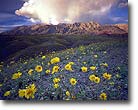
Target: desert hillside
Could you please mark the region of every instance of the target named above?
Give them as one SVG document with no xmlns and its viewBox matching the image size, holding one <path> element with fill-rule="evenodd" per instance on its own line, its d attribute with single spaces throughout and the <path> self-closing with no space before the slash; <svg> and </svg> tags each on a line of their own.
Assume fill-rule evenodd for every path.
<svg viewBox="0 0 138 110">
<path fill-rule="evenodd" d="M 110 34 L 108 35 L 113 34 L 123 34 L 128 33 L 128 26 L 127 24 L 123 24 L 107 25 L 100 25 L 100 24 L 96 22 L 92 22 L 80 23 L 82 22 L 78 23 L 70 24 L 61 23 L 57 25 L 53 25 L 39 24 L 28 26 L 23 26 L 17 27 L 10 31 L 2 33 L 4 35 L 39 35 L 52 34 L 69 35 L 77 34 L 78 35 L 86 34 L 97 35 Z"/>
</svg>

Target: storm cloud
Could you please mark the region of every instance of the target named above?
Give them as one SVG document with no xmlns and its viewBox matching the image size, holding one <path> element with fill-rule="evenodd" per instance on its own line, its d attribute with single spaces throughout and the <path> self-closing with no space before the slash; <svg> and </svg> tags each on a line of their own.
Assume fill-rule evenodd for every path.
<svg viewBox="0 0 138 110">
<path fill-rule="evenodd" d="M 28 18 L 33 22 L 37 22 L 38 21 L 42 23 L 53 24 L 64 23 L 68 23 L 79 22 L 85 19 L 93 20 L 93 17 L 98 16 L 106 15 L 110 10 L 112 6 L 113 6 L 116 4 L 117 0 L 25 0 L 23 6 L 19 9 L 15 11 L 16 14 L 20 16 L 24 16 Z"/>
</svg>

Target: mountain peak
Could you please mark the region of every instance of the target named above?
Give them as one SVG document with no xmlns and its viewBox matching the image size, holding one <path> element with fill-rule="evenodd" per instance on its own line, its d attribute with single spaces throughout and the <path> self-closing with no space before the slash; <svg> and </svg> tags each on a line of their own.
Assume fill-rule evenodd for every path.
<svg viewBox="0 0 138 110">
<path fill-rule="evenodd" d="M 107 25 L 100 25 L 99 23 L 91 21 L 92 22 L 77 22 L 72 24 L 66 23 L 61 23 L 57 25 L 43 24 L 37 24 L 29 26 L 21 26 L 17 27 L 14 29 L 8 32 L 5 32 L 2 34 L 7 35 L 35 35 L 52 34 L 67 34 L 65 35 L 70 34 L 68 35 L 73 34 L 93 34 L 97 35 L 106 34 L 123 34 L 128 33 L 128 26 L 127 24 L 123 24 Z"/>
</svg>

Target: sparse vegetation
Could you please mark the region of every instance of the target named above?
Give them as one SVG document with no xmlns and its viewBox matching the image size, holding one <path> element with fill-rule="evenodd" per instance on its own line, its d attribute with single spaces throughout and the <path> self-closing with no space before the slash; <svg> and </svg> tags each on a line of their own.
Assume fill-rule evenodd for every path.
<svg viewBox="0 0 138 110">
<path fill-rule="evenodd" d="M 32 36 L 0 36 L 0 61 L 4 60 L 4 61 L 8 59 L 13 57 L 15 61 L 19 60 L 21 56 L 22 59 L 23 57 L 27 59 L 31 57 L 35 57 L 39 55 L 37 54 L 45 54 L 43 55 L 50 53 L 54 51 L 58 51 L 65 50 L 71 48 L 79 47 L 81 45 L 88 45 L 94 43 L 99 43 L 108 42 L 106 41 L 112 42 L 113 40 L 118 41 L 128 40 L 127 39 L 126 35 L 122 35 L 122 36 L 117 35 L 107 36 L 100 36 L 82 35 L 45 35 L 36 35 Z"/>
<path fill-rule="evenodd" d="M 127 37 L 103 37 L 95 36 L 97 37 L 87 36 L 77 36 L 79 37 L 73 36 L 54 36 L 50 38 L 49 36 L 27 36 L 25 40 L 24 37 L 16 37 L 16 39 L 20 39 L 22 43 L 23 42 L 29 42 L 28 48 L 18 51 L 13 54 L 14 58 L 12 61 L 11 58 L 9 63 L 5 63 L 1 62 L 0 71 L 0 99 L 9 100 L 14 99 L 14 100 L 18 99 L 23 100 L 127 100 L 128 98 L 128 44 Z M 55 47 L 51 47 L 59 49 L 59 50 L 52 52 L 47 53 L 47 52 L 42 51 L 40 47 L 44 44 L 44 49 L 48 49 L 49 45 L 46 42 L 52 43 Z M 34 48 L 36 52 L 37 49 L 39 54 L 37 54 L 33 57 L 24 58 L 22 55 L 27 56 L 33 53 L 30 48 Z M 60 50 L 54 43 L 57 43 L 57 40 L 60 45 L 64 45 L 66 47 Z M 19 77 L 11 78 L 16 74 L 20 73 Z M 83 43 L 77 43 L 81 41 Z M 16 59 L 18 55 L 18 61 Z M 38 39 L 34 38 L 38 37 Z M 15 40 L 12 41 L 15 42 Z"/>
</svg>

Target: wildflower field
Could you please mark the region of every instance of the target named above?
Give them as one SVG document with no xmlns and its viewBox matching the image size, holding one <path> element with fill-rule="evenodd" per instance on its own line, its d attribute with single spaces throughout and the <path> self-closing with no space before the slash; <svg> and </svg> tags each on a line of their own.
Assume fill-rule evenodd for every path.
<svg viewBox="0 0 138 110">
<path fill-rule="evenodd" d="M 80 45 L 73 48 L 64 49 L 59 51 L 56 51 L 45 54 L 41 53 L 32 58 L 31 57 L 27 59 L 21 58 L 17 61 L 11 61 L 7 63 L 1 61 L 0 68 L 0 99 L 3 100 L 67 100 L 65 101 L 72 100 L 80 101 L 87 100 L 85 101 L 98 100 L 104 100 L 102 101 L 111 100 L 128 100 L 128 41 L 126 37 L 117 38 L 109 40 L 105 40 L 98 42 L 98 41 L 91 43 L 87 45 Z"/>
</svg>

